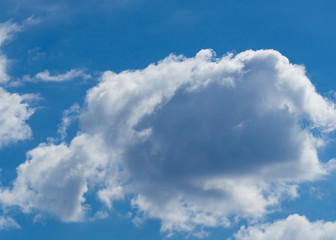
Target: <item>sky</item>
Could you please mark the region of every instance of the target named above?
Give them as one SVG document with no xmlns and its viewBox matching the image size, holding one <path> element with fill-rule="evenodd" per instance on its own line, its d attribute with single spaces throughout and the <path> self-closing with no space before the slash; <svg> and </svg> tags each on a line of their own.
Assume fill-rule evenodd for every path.
<svg viewBox="0 0 336 240">
<path fill-rule="evenodd" d="M 168 0 L 84 0 L 80 1 L 2 0 L 0 6 L 0 239 L 52 239 L 165 240 L 204 239 L 219 240 L 308 239 L 336 239 L 336 144 L 335 140 L 336 122 L 336 73 L 334 65 L 336 33 L 335 1 L 215 0 Z"/>
</svg>

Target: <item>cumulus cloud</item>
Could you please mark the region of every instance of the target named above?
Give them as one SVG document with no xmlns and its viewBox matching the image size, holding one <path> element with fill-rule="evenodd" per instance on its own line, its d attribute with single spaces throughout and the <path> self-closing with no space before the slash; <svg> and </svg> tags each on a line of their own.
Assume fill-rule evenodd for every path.
<svg viewBox="0 0 336 240">
<path fill-rule="evenodd" d="M 0 87 L 0 148 L 11 143 L 29 138 L 31 135 L 31 130 L 26 121 L 33 113 L 34 109 L 29 106 L 25 95 L 13 94 L 8 92 Z"/>
<path fill-rule="evenodd" d="M 14 187 L 12 191 L 4 190 L 1 194 L 1 202 L 6 205 L 11 205 L 13 201 L 22 208 L 23 212 L 29 213 L 34 209 L 39 209 L 55 215 L 65 222 L 80 221 L 84 220 L 86 210 L 85 199 L 83 196 L 88 190 L 88 180 L 92 179 L 93 182 L 101 181 L 100 173 L 99 169 L 107 166 L 107 156 L 102 153 L 101 146 L 103 145 L 99 139 L 92 139 L 85 135 L 81 135 L 73 140 L 70 147 L 64 144 L 55 145 L 53 144 L 42 144 L 27 153 L 28 160 L 18 167 L 18 177 L 14 183 Z"/>
<path fill-rule="evenodd" d="M 231 217 L 236 216 L 249 219 L 263 216 L 286 197 L 296 198 L 298 183 L 305 181 L 313 181 L 328 173 L 335 165 L 333 160 L 323 164 L 318 158 L 318 149 L 325 144 L 328 133 L 336 129 L 336 111 L 332 102 L 318 94 L 306 75 L 303 67 L 291 64 L 287 58 L 275 50 L 245 51 L 235 56 L 230 54 L 217 58 L 212 50 L 202 50 L 193 58 L 171 55 L 158 63 L 141 70 L 122 72 L 118 74 L 108 71 L 102 75 L 100 83 L 88 91 L 85 103 L 86 110 L 79 115 L 80 130 L 75 138 L 68 144 L 42 144 L 29 152 L 27 161 L 18 167 L 18 176 L 11 188 L 3 188 L 0 194 L 0 202 L 6 206 L 18 205 L 26 212 L 41 210 L 55 215 L 64 221 L 79 221 L 84 220 L 89 208 L 85 195 L 94 192 L 100 200 L 110 208 L 115 200 L 131 198 L 131 205 L 135 210 L 134 221 L 138 222 L 147 217 L 161 219 L 163 232 L 185 231 L 202 233 L 204 227 L 229 226 Z"/>
<path fill-rule="evenodd" d="M 25 81 L 34 82 L 40 82 L 38 81 L 47 82 L 60 82 L 69 81 L 79 77 L 84 79 L 88 79 L 92 77 L 88 74 L 85 74 L 85 71 L 82 69 L 72 69 L 63 74 L 54 75 L 50 75 L 49 69 L 42 72 L 38 73 L 33 77 L 29 77 L 28 75 L 24 76 L 23 80 Z"/>
<path fill-rule="evenodd" d="M 308 240 L 331 240 L 335 239 L 336 233 L 336 222 L 330 222 L 320 221 L 310 222 L 306 217 L 295 214 L 289 216 L 285 219 L 276 221 L 271 224 L 264 224 L 253 226 L 245 227 L 243 226 L 235 235 L 235 239 L 240 240 L 267 240 L 265 239 L 279 240 L 284 239 L 299 240 L 303 239 Z"/>
</svg>

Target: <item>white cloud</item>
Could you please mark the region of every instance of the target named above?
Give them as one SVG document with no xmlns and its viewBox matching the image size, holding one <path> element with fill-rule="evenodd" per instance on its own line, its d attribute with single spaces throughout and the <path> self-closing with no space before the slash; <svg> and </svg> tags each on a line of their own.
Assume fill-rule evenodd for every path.
<svg viewBox="0 0 336 240">
<path fill-rule="evenodd" d="M 8 22 L 2 23 L 0 23 L 0 46 L 2 46 L 7 40 L 11 39 L 12 33 L 20 31 L 23 28 L 19 25 L 14 23 L 11 23 L 9 20 Z"/>
<path fill-rule="evenodd" d="M 4 216 L 0 216 L 0 230 L 4 230 L 16 228 L 15 229 L 21 228 L 17 222 L 11 218 L 9 217 Z"/>
<path fill-rule="evenodd" d="M 12 33 L 17 32 L 21 30 L 21 26 L 20 26 L 17 24 L 9 22 L 4 22 L 6 23 L 0 23 L 0 47 L 2 47 L 5 42 L 11 39 Z M 9 79 L 9 77 L 6 72 L 8 63 L 8 60 L 6 56 L 0 53 L 0 83 L 4 83 L 8 81 Z"/>
<path fill-rule="evenodd" d="M 34 113 L 34 109 L 29 107 L 28 103 L 26 103 L 25 95 L 13 94 L 8 92 L 1 88 L 0 89 L 0 148 L 11 143 L 14 143 L 19 140 L 23 140 L 29 138 L 31 135 L 31 130 L 25 121 Z"/>
<path fill-rule="evenodd" d="M 38 17 L 37 19 L 34 15 L 31 15 L 31 16 L 24 20 L 22 24 L 22 26 L 26 26 L 38 24 L 42 22 L 42 18 Z"/>
<path fill-rule="evenodd" d="M 57 131 L 60 136 L 60 140 L 64 140 L 67 134 L 67 131 L 72 122 L 78 117 L 80 110 L 80 108 L 78 104 L 73 104 L 71 107 L 63 112 L 63 115 L 61 123 L 59 126 L 58 131 Z"/>
<path fill-rule="evenodd" d="M 0 148 L 11 143 L 14 143 L 19 140 L 23 140 L 29 138 L 31 135 L 31 128 L 27 125 L 26 120 L 30 117 L 34 110 L 28 106 L 28 102 L 33 95 L 25 95 L 13 94 L 8 92 L 4 89 L 0 87 Z M 21 30 L 21 26 L 8 22 L 0 24 L 0 47 L 8 40 L 11 38 L 11 34 Z M 7 64 L 8 60 L 6 56 L 0 54 L 0 83 L 4 83 L 8 81 L 9 77 L 6 72 L 7 68 Z"/>
<path fill-rule="evenodd" d="M 0 55 L 0 83 L 7 82 L 9 79 L 9 77 L 6 72 L 7 68 L 7 63 L 8 61 L 6 57 L 2 55 Z"/>
<path fill-rule="evenodd" d="M 287 58 L 274 50 L 247 51 L 235 56 L 229 55 L 216 59 L 212 50 L 202 50 L 193 58 L 172 55 L 156 64 L 152 64 L 145 69 L 118 73 L 105 72 L 97 86 L 89 90 L 86 97 L 86 109 L 80 116 L 80 130 L 70 144 L 42 144 L 29 152 L 27 161 L 18 167 L 18 176 L 11 189 L 2 189 L 0 200 L 5 206 L 18 205 L 26 212 L 41 210 L 54 214 L 64 221 L 80 221 L 85 219 L 89 203 L 85 203 L 85 194 L 96 192 L 98 198 L 110 208 L 113 200 L 123 199 L 125 194 L 132 196 L 131 204 L 136 210 L 135 223 L 146 217 L 161 219 L 163 231 L 169 233 L 177 231 L 204 233 L 202 227 L 230 226 L 230 217 L 235 216 L 251 219 L 265 215 L 285 197 L 297 197 L 296 188 L 300 182 L 317 180 L 335 166 L 334 161 L 324 164 L 318 158 L 318 149 L 325 143 L 324 138 L 336 128 L 336 113 L 333 103 L 319 95 L 307 77 L 302 66 L 290 64 Z"/>
<path fill-rule="evenodd" d="M 89 183 L 101 182 L 100 170 L 107 166 L 108 156 L 105 155 L 101 149 L 103 145 L 100 139 L 96 138 L 93 139 L 86 135 L 82 135 L 75 138 L 72 142 L 70 146 L 63 144 L 56 145 L 52 144 L 42 144 L 27 153 L 28 160 L 17 168 L 18 176 L 14 183 L 13 191 L 5 190 L 1 193 L 1 199 L 2 203 L 8 206 L 15 204 L 20 206 L 24 212 L 30 212 L 35 209 L 38 209 L 52 214 L 58 217 L 63 221 L 67 222 L 80 221 L 84 220 L 86 209 L 84 194 L 88 191 Z"/>
<path fill-rule="evenodd" d="M 98 198 L 109 208 L 111 209 L 112 207 L 112 202 L 115 200 L 120 200 L 124 198 L 124 190 L 121 186 L 117 186 L 115 187 L 109 188 L 98 191 L 97 194 Z"/>
<path fill-rule="evenodd" d="M 10 21 L 8 21 L 4 23 L 0 23 L 0 47 L 2 47 L 6 42 L 7 41 L 11 40 L 13 33 L 15 33 L 21 31 L 25 27 L 29 25 L 36 24 L 41 21 L 40 20 L 35 18 L 32 16 L 24 20 L 22 24 L 13 23 Z M 10 79 L 6 72 L 7 72 L 8 62 L 8 61 L 7 57 L 3 54 L 2 54 L 0 50 L 0 84 L 7 83 Z"/>
<path fill-rule="evenodd" d="M 23 80 L 25 81 L 36 82 L 42 81 L 43 82 L 60 82 L 69 81 L 79 77 L 85 79 L 91 78 L 92 77 L 88 74 L 85 74 L 84 70 L 80 69 L 72 69 L 63 74 L 55 75 L 50 75 L 49 69 L 42 72 L 38 73 L 33 77 L 29 77 L 28 75 L 24 76 Z"/>
<path fill-rule="evenodd" d="M 306 217 L 295 214 L 289 216 L 285 219 L 276 221 L 271 224 L 268 223 L 259 225 L 246 227 L 242 227 L 235 235 L 235 239 L 240 240 L 266 240 L 270 239 L 275 240 L 289 239 L 294 240 L 331 240 L 335 239 L 336 233 L 336 222 L 330 222 L 320 221 L 310 222 Z"/>
<path fill-rule="evenodd" d="M 123 163 L 132 180 L 131 191 L 139 194 L 131 203 L 145 216 L 162 219 L 162 231 L 184 230 L 189 231 L 199 225 L 212 227 L 227 225 L 227 217 L 234 215 L 250 218 L 263 216 L 271 206 L 277 205 L 283 196 L 296 196 L 294 184 L 302 181 L 313 180 L 327 172 L 317 158 L 317 148 L 324 141 L 310 134 L 311 129 L 318 128 L 322 131 L 332 131 L 335 127 L 335 110 L 332 103 L 318 95 L 305 74 L 303 67 L 290 64 L 288 60 L 275 51 L 246 51 L 234 57 L 226 56 L 220 59 L 214 59 L 211 50 L 200 51 L 196 58 L 186 59 L 182 57 L 171 56 L 159 63 L 139 71 L 126 71 L 119 74 L 105 73 L 100 84 L 87 93 L 88 111 L 82 115 L 82 128 L 92 134 L 101 133 L 111 146 L 124 146 Z M 307 127 L 300 124 L 305 120 Z"/>
</svg>

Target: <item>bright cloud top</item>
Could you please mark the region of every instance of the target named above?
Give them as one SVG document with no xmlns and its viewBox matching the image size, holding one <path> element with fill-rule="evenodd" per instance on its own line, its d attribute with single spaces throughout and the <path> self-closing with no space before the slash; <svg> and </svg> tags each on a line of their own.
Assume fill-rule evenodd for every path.
<svg viewBox="0 0 336 240">
<path fill-rule="evenodd" d="M 202 50 L 193 58 L 171 55 L 157 64 L 152 64 L 143 70 L 125 71 L 118 74 L 108 71 L 104 73 L 99 84 L 87 92 L 85 109 L 80 115 L 80 130 L 75 138 L 68 144 L 43 143 L 29 152 L 27 161 L 18 167 L 18 176 L 11 187 L 2 189 L 0 200 L 4 206 L 19 206 L 24 212 L 41 211 L 50 213 L 65 221 L 82 221 L 88 216 L 90 207 L 85 197 L 93 192 L 109 209 L 116 200 L 129 199 L 134 210 L 133 222 L 139 223 L 146 217 L 161 219 L 163 231 L 169 233 L 176 231 L 197 231 L 205 227 L 229 226 L 231 216 L 247 218 L 257 218 L 267 214 L 270 208 L 280 203 L 283 197 L 297 197 L 296 187 L 300 182 L 315 180 L 329 172 L 334 166 L 334 160 L 322 164 L 318 158 L 318 149 L 324 144 L 329 132 L 336 129 L 336 112 L 333 103 L 319 95 L 305 74 L 304 68 L 290 63 L 286 57 L 273 50 L 246 51 L 234 56 L 230 54 L 217 59 L 212 50 Z"/>
<path fill-rule="evenodd" d="M 236 235 L 235 233 L 235 239 L 240 240 L 266 240 L 270 239 L 275 240 L 289 239 L 294 240 L 331 240 L 335 239 L 336 233 L 336 222 L 326 222 L 322 221 L 310 222 L 306 217 L 302 216 L 296 214 L 288 216 L 285 220 L 279 220 L 271 224 L 264 224 L 248 227 L 249 228 L 242 227 Z"/>
</svg>

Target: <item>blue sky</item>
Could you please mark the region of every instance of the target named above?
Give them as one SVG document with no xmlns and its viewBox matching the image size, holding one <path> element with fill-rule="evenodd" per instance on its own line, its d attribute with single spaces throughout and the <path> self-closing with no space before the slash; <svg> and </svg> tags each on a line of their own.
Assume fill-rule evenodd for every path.
<svg viewBox="0 0 336 240">
<path fill-rule="evenodd" d="M 241 0 L 177 1 L 123 0 L 78 1 L 2 0 L 0 4 L 0 212 L 0 239 L 7 239 L 203 239 L 335 239 L 336 234 L 335 135 L 336 126 L 334 57 L 336 34 L 334 30 L 336 2 L 332 1 L 256 1 Z"/>
</svg>

